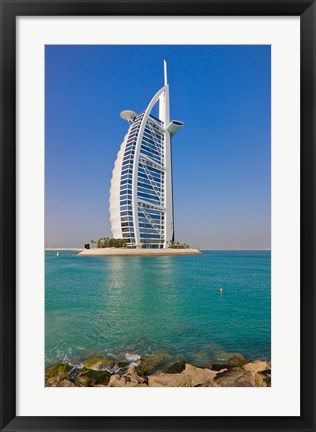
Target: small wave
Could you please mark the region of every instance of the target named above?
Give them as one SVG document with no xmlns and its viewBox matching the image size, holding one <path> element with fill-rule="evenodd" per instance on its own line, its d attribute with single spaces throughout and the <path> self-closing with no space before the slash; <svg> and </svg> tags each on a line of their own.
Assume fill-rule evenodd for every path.
<svg viewBox="0 0 316 432">
<path fill-rule="evenodd" d="M 109 367 L 105 369 L 107 371 L 111 373 L 115 373 L 115 374 L 119 372 L 121 369 L 116 363 L 113 367 Z"/>
<path fill-rule="evenodd" d="M 125 355 L 126 361 L 130 363 L 133 362 L 138 362 L 141 358 L 141 356 L 137 354 L 133 354 L 127 353 Z"/>
</svg>

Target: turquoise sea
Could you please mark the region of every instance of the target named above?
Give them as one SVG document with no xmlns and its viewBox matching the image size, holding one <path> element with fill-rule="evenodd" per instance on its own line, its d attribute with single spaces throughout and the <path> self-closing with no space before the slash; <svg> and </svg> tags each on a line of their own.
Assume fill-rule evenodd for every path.
<svg viewBox="0 0 316 432">
<path fill-rule="evenodd" d="M 203 251 L 203 255 L 163 257 L 78 257 L 75 251 L 60 251 L 58 256 L 54 251 L 46 251 L 45 324 L 46 367 L 58 361 L 68 361 L 75 364 L 82 360 L 96 356 L 121 356 L 127 353 L 140 355 L 161 352 L 170 354 L 175 360 L 184 358 L 197 364 L 220 359 L 228 353 L 239 353 L 250 359 L 260 358 L 271 359 L 271 251 Z M 220 295 L 219 288 L 224 289 Z"/>
</svg>

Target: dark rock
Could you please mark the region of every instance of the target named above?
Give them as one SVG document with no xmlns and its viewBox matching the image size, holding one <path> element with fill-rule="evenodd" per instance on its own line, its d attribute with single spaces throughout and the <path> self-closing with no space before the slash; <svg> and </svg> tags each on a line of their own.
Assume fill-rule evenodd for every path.
<svg viewBox="0 0 316 432">
<path fill-rule="evenodd" d="M 241 355 L 238 354 L 234 355 L 228 359 L 228 364 L 235 367 L 241 367 L 248 361 Z"/>
<path fill-rule="evenodd" d="M 141 357 L 141 361 L 139 366 L 138 367 L 140 372 L 141 372 L 147 375 L 152 373 L 160 369 L 162 369 L 168 362 L 170 365 L 170 356 L 164 353 L 159 353 L 155 354 L 148 355 L 150 354 L 148 354 Z"/>
<path fill-rule="evenodd" d="M 124 361 L 119 361 L 117 364 L 118 367 L 122 369 L 128 367 L 129 365 L 129 363 Z"/>
<path fill-rule="evenodd" d="M 229 370 L 233 368 L 233 366 L 225 363 L 212 363 L 212 367 L 211 369 L 215 371 L 219 371 L 223 369 L 223 368 L 227 368 L 225 369 Z M 205 367 L 207 367 L 206 365 Z"/>
<path fill-rule="evenodd" d="M 106 371 L 98 371 L 90 369 L 84 368 L 78 375 L 75 380 L 75 384 L 79 386 L 86 387 L 93 387 L 97 385 L 99 385 L 106 386 L 109 382 L 112 375 L 110 372 Z"/>
<path fill-rule="evenodd" d="M 58 376 L 67 376 L 69 372 L 69 367 L 67 364 L 61 363 L 63 364 L 58 364 L 54 365 L 47 370 L 46 373 L 46 377 L 49 378 L 55 377 Z"/>
<path fill-rule="evenodd" d="M 257 386 L 264 387 L 271 387 L 271 370 L 267 370 L 259 372 L 258 372 L 255 377 L 256 383 Z"/>
<path fill-rule="evenodd" d="M 114 362 L 112 358 L 95 357 L 97 358 L 92 358 L 87 360 L 83 362 L 84 368 L 89 369 L 97 371 L 105 371 L 105 370 L 114 366 Z"/>
<path fill-rule="evenodd" d="M 216 370 L 214 369 L 213 368 L 213 364 L 211 362 L 207 362 L 201 366 L 204 368 L 206 368 L 212 370 Z M 222 366 L 221 367 L 222 369 Z"/>
<path fill-rule="evenodd" d="M 173 374 L 180 373 L 185 369 L 186 361 L 182 360 L 177 362 L 168 368 L 165 372 L 169 374 Z"/>
<path fill-rule="evenodd" d="M 70 379 L 70 367 L 66 364 L 56 364 L 51 367 L 46 371 L 45 376 L 45 385 L 48 386 L 59 386 L 61 382 L 65 379 Z"/>
<path fill-rule="evenodd" d="M 244 363 L 246 363 L 246 359 L 239 353 L 218 352 L 214 354 L 214 363 L 224 364 L 227 365 L 240 367 Z"/>
</svg>

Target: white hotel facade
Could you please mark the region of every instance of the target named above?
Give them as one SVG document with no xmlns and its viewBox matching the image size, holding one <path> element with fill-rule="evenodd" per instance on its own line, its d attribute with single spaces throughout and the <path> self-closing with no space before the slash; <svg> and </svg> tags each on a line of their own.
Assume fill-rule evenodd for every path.
<svg viewBox="0 0 316 432">
<path fill-rule="evenodd" d="M 169 94 L 169 86 L 167 80 L 167 71 L 166 62 L 164 62 L 164 85 L 155 95 L 150 102 L 145 111 L 139 114 L 128 110 L 121 112 L 121 117 L 129 122 L 129 128 L 122 143 L 116 159 L 112 175 L 110 193 L 110 219 L 113 238 L 122 238 L 127 239 L 129 246 L 140 248 L 167 248 L 170 241 L 174 240 L 173 201 L 172 172 L 171 138 L 184 124 L 179 121 L 170 121 Z M 157 119 L 151 113 L 156 104 L 159 104 L 159 114 Z"/>
</svg>

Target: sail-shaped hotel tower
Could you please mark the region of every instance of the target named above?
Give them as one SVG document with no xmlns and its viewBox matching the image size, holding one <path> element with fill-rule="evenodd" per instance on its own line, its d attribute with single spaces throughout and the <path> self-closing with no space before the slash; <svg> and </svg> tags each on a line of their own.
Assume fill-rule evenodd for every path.
<svg viewBox="0 0 316 432">
<path fill-rule="evenodd" d="M 170 122 L 169 93 L 169 86 L 167 80 L 167 71 L 166 62 L 164 62 L 164 85 L 154 96 L 145 110 L 139 114 L 132 111 L 126 110 L 121 112 L 121 117 L 129 122 L 129 128 L 122 143 L 116 159 L 112 175 L 110 193 L 110 219 L 113 238 L 122 238 L 127 240 L 129 246 L 139 248 L 164 248 L 168 247 L 169 242 L 174 240 L 173 203 L 171 141 L 172 136 L 183 126 L 182 122 L 174 120 Z M 157 119 L 152 113 L 155 104 L 159 104 L 159 114 Z"/>
</svg>

